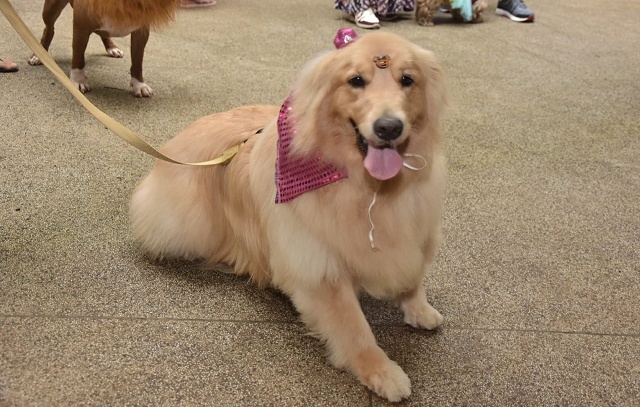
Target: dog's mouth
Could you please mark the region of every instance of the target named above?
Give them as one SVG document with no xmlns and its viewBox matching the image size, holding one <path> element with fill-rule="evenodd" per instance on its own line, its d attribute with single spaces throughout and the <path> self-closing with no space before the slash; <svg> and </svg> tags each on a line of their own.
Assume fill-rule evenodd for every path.
<svg viewBox="0 0 640 407">
<path fill-rule="evenodd" d="M 356 144 L 358 148 L 363 155 L 365 157 L 366 157 L 368 149 L 368 144 L 366 140 L 362 134 L 361 133 L 356 123 L 353 119 L 350 119 L 351 124 L 353 127 L 355 132 L 356 140 Z"/>
<path fill-rule="evenodd" d="M 369 144 L 358 128 L 357 124 L 353 119 L 349 119 L 354 129 L 356 141 L 356 145 L 364 157 L 364 166 L 372 177 L 379 180 L 387 180 L 396 176 L 401 170 L 403 165 L 403 161 L 402 157 L 396 148 L 398 144 L 393 141 L 386 141 L 380 140 L 380 143 L 374 146 Z"/>
</svg>

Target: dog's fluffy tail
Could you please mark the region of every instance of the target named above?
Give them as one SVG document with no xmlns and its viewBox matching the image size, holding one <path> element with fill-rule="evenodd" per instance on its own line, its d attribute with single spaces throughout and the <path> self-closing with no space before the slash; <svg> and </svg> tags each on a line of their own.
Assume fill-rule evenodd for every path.
<svg viewBox="0 0 640 407">
<path fill-rule="evenodd" d="M 130 208 L 130 214 L 134 234 L 136 239 L 150 255 L 156 258 L 182 258 L 190 260 L 206 258 L 211 254 L 211 245 L 216 243 L 213 235 L 214 227 L 211 221 L 211 211 L 207 209 L 206 199 L 196 192 L 188 193 L 185 189 L 196 187 L 187 175 L 188 170 L 181 169 L 181 173 L 174 173 L 172 177 L 167 177 L 167 171 L 155 171 L 145 178 L 137 188 L 132 198 Z M 172 188 L 177 183 L 182 184 L 180 188 Z"/>
</svg>

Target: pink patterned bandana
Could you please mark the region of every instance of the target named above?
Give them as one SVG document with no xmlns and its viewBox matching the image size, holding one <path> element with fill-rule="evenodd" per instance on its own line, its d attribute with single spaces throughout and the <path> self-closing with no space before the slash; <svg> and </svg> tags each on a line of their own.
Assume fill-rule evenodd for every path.
<svg viewBox="0 0 640 407">
<path fill-rule="evenodd" d="M 292 156 L 291 151 L 291 143 L 297 132 L 295 128 L 295 121 L 289 116 L 292 109 L 288 98 L 281 107 L 277 124 L 279 136 L 277 146 L 276 172 L 275 177 L 277 191 L 275 203 L 286 203 L 304 193 L 332 183 L 347 177 L 346 172 L 324 161 L 320 153 L 309 156 Z"/>
<path fill-rule="evenodd" d="M 306 192 L 319 188 L 347 177 L 346 171 L 324 161 L 322 155 L 318 153 L 308 156 L 291 156 L 291 143 L 297 132 L 295 128 L 295 120 L 290 117 L 291 109 L 289 97 L 281 107 L 277 123 L 279 136 L 277 147 L 276 174 L 275 178 L 277 189 L 275 203 L 286 203 Z M 350 28 L 343 28 L 338 31 L 334 41 L 335 48 L 341 48 L 347 45 L 358 37 L 355 31 Z"/>
</svg>

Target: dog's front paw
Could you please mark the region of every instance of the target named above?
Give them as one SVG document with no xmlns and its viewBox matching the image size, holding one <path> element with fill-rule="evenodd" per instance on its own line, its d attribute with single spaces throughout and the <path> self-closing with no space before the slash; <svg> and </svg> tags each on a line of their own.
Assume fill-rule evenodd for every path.
<svg viewBox="0 0 640 407">
<path fill-rule="evenodd" d="M 72 69 L 70 75 L 70 79 L 74 84 L 80 92 L 85 93 L 91 90 L 88 80 L 83 69 Z"/>
<path fill-rule="evenodd" d="M 398 364 L 387 357 L 387 355 L 380 348 L 376 346 L 360 353 L 351 366 L 352 370 L 363 384 L 378 395 L 391 401 L 396 402 L 411 395 L 411 384 L 409 378 Z"/>
<path fill-rule="evenodd" d="M 117 47 L 114 47 L 106 49 L 108 56 L 115 58 L 123 58 L 124 56 L 124 52 L 118 48 Z"/>
<path fill-rule="evenodd" d="M 130 83 L 133 89 L 135 97 L 140 97 L 147 98 L 152 96 L 153 92 L 153 90 L 146 83 L 138 81 L 137 79 L 133 78 L 132 78 Z"/>
<path fill-rule="evenodd" d="M 401 307 L 404 314 L 404 322 L 416 328 L 422 328 L 432 330 L 442 325 L 444 317 L 434 308 L 430 304 L 426 303 L 416 306 L 413 304 L 407 303 L 403 303 Z"/>
<path fill-rule="evenodd" d="M 380 396 L 387 399 L 392 402 L 396 402 L 411 395 L 411 383 L 409 378 L 398 364 L 392 360 L 388 360 L 383 366 L 377 368 L 361 379 L 366 386 Z"/>
</svg>

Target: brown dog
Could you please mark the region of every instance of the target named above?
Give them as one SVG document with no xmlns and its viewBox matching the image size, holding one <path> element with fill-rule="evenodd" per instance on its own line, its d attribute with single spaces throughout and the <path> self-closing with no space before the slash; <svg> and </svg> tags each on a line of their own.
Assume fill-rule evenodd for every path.
<svg viewBox="0 0 640 407">
<path fill-rule="evenodd" d="M 152 89 L 144 82 L 142 65 L 145 47 L 149 37 L 150 29 L 169 22 L 173 17 L 179 5 L 179 0 L 45 0 L 42 16 L 45 26 L 41 40 L 42 46 L 48 50 L 54 35 L 54 24 L 67 4 L 71 4 L 73 8 L 73 25 L 72 58 L 70 78 L 82 93 L 88 92 L 90 88 L 85 71 L 85 61 L 84 54 L 91 34 L 96 33 L 101 37 L 108 55 L 117 58 L 122 58 L 124 54 L 112 41 L 110 37 L 121 37 L 131 34 L 131 85 L 136 97 L 151 97 Z M 32 66 L 42 63 L 34 54 L 29 61 Z"/>
<path fill-rule="evenodd" d="M 461 22 L 464 21 L 460 13 L 459 9 L 451 9 L 451 0 L 417 0 L 416 5 L 416 18 L 419 25 L 426 26 L 433 26 L 433 20 L 441 5 L 442 6 L 450 10 L 452 17 L 456 20 Z M 471 23 L 479 23 L 483 21 L 482 13 L 487 7 L 486 0 L 472 0 L 472 11 L 473 13 Z"/>
<path fill-rule="evenodd" d="M 361 382 L 381 396 L 395 402 L 411 394 L 409 377 L 378 345 L 358 302 L 358 294 L 364 291 L 376 297 L 392 299 L 403 310 L 405 322 L 417 328 L 436 329 L 444 318 L 427 301 L 423 283 L 440 241 L 440 209 L 444 185 L 445 161 L 439 139 L 439 119 L 445 100 L 443 72 L 431 53 L 389 32 L 367 33 L 342 48 L 321 55 L 305 66 L 284 106 L 247 106 L 202 118 L 170 141 L 162 151 L 180 160 L 201 161 L 217 157 L 227 148 L 247 140 L 237 155 L 225 166 L 193 168 L 159 161 L 135 191 L 131 204 L 131 217 L 136 238 L 152 256 L 198 259 L 210 264 L 227 263 L 240 275 L 248 275 L 257 285 L 273 285 L 288 295 L 313 333 L 327 344 L 331 363 L 354 373 Z"/>
</svg>

